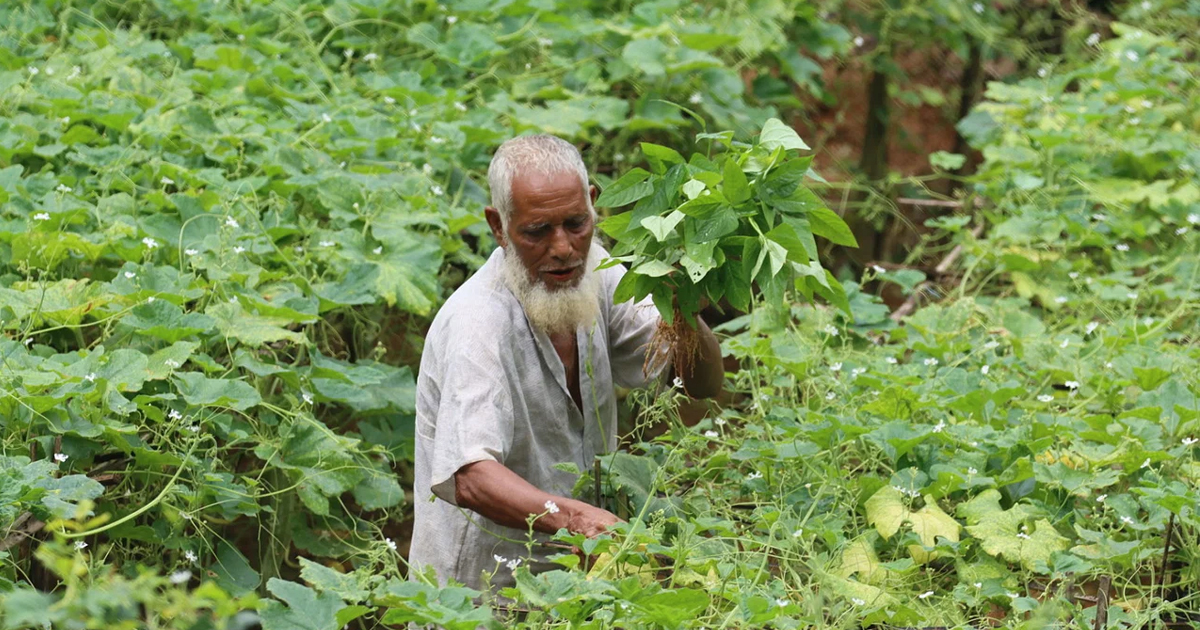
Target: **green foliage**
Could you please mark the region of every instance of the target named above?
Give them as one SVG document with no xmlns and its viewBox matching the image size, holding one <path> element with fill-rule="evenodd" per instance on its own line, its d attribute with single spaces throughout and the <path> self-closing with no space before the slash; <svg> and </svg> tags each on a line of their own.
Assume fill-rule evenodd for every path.
<svg viewBox="0 0 1200 630">
<path fill-rule="evenodd" d="M 756 287 L 774 304 L 782 304 L 789 286 L 809 297 L 815 292 L 848 309 L 841 284 L 818 262 L 814 233 L 837 243 L 854 246 L 854 239 L 844 221 L 822 204 L 817 196 L 803 184 L 813 158 L 797 158 L 791 151 L 809 149 L 794 130 L 773 118 L 767 121 L 754 145 L 733 142 L 731 132 L 700 135 L 724 151 L 716 156 L 695 153 L 687 162 L 677 151 L 657 145 L 642 144 L 651 172 L 636 167 L 614 182 L 596 202 L 600 205 L 625 205 L 637 202 L 631 211 L 607 218 L 599 227 L 616 241 L 611 260 L 626 263 L 630 268 L 615 291 L 614 302 L 639 301 L 650 294 L 666 322 L 681 315 L 689 326 L 695 326 L 695 316 L 704 301 L 715 303 L 724 298 L 738 310 L 748 310 Z"/>
</svg>

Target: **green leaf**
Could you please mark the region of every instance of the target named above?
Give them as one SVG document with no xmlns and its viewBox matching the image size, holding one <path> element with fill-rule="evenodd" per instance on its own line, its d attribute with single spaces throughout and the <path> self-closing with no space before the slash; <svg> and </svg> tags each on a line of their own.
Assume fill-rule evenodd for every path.
<svg viewBox="0 0 1200 630">
<path fill-rule="evenodd" d="M 641 225 L 653 235 L 658 242 L 663 242 L 673 233 L 675 228 L 686 216 L 681 212 L 676 210 L 665 216 L 661 217 L 654 216 L 643 219 Z"/>
<path fill-rule="evenodd" d="M 936 151 L 929 156 L 929 160 L 932 165 L 943 170 L 953 171 L 961 168 L 965 163 L 966 158 L 964 155 L 942 151 Z"/>
<path fill-rule="evenodd" d="M 723 176 L 723 186 L 722 191 L 725 197 L 732 205 L 736 206 L 750 199 L 751 195 L 748 181 L 741 167 L 733 156 L 725 161 Z"/>
<path fill-rule="evenodd" d="M 709 597 L 705 591 L 689 588 L 677 588 L 677 589 L 662 591 L 644 599 L 636 600 L 634 604 L 642 613 L 644 620 L 653 624 L 660 624 L 668 628 L 677 628 L 686 622 L 692 621 L 709 606 Z"/>
<path fill-rule="evenodd" d="M 650 164 L 654 173 L 662 175 L 666 173 L 669 165 L 684 165 L 685 161 L 681 155 L 673 149 L 655 144 L 642 142 L 640 146 L 643 153 Z"/>
<path fill-rule="evenodd" d="M 812 233 L 826 238 L 836 244 L 851 247 L 858 247 L 858 243 L 849 227 L 842 218 L 832 211 L 826 208 L 817 208 L 809 211 L 807 217 Z"/>
<path fill-rule="evenodd" d="M 292 582 L 271 578 L 267 584 L 267 590 L 287 604 L 270 600 L 266 601 L 260 615 L 263 630 L 340 630 L 337 614 L 345 607 L 340 598 L 330 593 L 316 593 L 308 587 Z"/>
<path fill-rule="evenodd" d="M 346 574 L 316 563 L 306 558 L 299 558 L 300 572 L 302 579 L 320 592 L 333 594 L 348 602 L 359 602 L 364 600 L 369 596 L 369 591 L 362 587 L 354 574 Z"/>
<path fill-rule="evenodd" d="M 776 118 L 770 118 L 765 122 L 759 137 L 759 144 L 770 150 L 781 147 L 786 150 L 809 150 L 809 146 L 805 144 L 796 131 Z"/>
<path fill-rule="evenodd" d="M 240 303 L 218 302 L 209 306 L 205 313 L 215 320 L 217 329 L 227 338 L 235 339 L 248 346 L 255 347 L 283 340 L 299 343 L 307 341 L 303 334 L 281 327 L 292 322 L 287 318 L 263 316 L 245 312 Z"/>
<path fill-rule="evenodd" d="M 218 541 L 216 545 L 215 560 L 208 568 L 217 584 L 231 595 L 235 597 L 240 597 L 257 589 L 261 581 L 261 577 L 250 565 L 242 553 L 225 541 Z"/>
<path fill-rule="evenodd" d="M 656 38 L 650 39 L 635 39 L 627 43 L 622 52 L 622 59 L 631 66 L 637 69 L 646 75 L 652 77 L 656 77 L 664 75 L 666 71 L 663 61 L 667 58 L 668 51 L 667 46 Z"/>
<path fill-rule="evenodd" d="M 618 207 L 627 205 L 653 194 L 654 187 L 652 182 L 646 181 L 650 173 L 640 168 L 633 168 L 616 181 L 608 185 L 594 202 L 597 207 Z"/>
<path fill-rule="evenodd" d="M 641 275 L 651 277 L 660 277 L 671 274 L 677 270 L 674 267 L 658 260 L 651 259 L 643 262 L 632 270 Z"/>
<path fill-rule="evenodd" d="M 173 343 L 187 337 L 211 330 L 217 322 L 212 317 L 199 313 L 184 313 L 178 306 L 166 300 L 157 300 L 151 303 L 145 303 L 133 308 L 130 314 L 120 320 L 123 324 L 133 327 L 138 334 L 156 337 L 169 343 Z"/>
<path fill-rule="evenodd" d="M 210 379 L 199 373 L 193 372 L 176 373 L 175 381 L 180 393 L 188 404 L 200 406 L 217 406 L 228 407 L 241 411 L 254 407 L 263 401 L 257 390 L 244 382 L 230 379 Z"/>
</svg>

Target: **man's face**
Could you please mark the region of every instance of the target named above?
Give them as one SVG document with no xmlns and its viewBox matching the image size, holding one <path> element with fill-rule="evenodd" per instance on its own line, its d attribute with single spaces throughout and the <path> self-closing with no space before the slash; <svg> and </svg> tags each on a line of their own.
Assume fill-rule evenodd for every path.
<svg viewBox="0 0 1200 630">
<path fill-rule="evenodd" d="M 552 291 L 574 287 L 582 278 L 592 239 L 594 226 L 588 195 L 595 199 L 595 187 L 584 189 L 576 172 L 562 172 L 548 176 L 532 173 L 515 175 L 512 184 L 513 210 L 505 233 L 497 210 L 486 208 L 486 216 L 497 242 L 506 247 L 506 254 L 517 256 L 533 281 Z"/>
</svg>

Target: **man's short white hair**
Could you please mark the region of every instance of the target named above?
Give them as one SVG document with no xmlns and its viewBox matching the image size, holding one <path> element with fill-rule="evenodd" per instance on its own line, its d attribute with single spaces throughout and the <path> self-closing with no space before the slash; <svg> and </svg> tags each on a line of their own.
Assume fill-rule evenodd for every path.
<svg viewBox="0 0 1200 630">
<path fill-rule="evenodd" d="M 586 167 L 577 148 L 567 141 L 552 135 L 527 135 L 513 138 L 505 142 L 495 151 L 488 170 L 488 179 L 491 196 L 491 204 L 499 213 L 504 229 L 508 226 L 513 210 L 512 195 L 512 182 L 517 173 L 534 173 L 544 176 L 549 176 L 564 172 L 574 172 L 578 174 L 590 210 L 591 198 L 588 192 L 588 176 Z"/>
</svg>

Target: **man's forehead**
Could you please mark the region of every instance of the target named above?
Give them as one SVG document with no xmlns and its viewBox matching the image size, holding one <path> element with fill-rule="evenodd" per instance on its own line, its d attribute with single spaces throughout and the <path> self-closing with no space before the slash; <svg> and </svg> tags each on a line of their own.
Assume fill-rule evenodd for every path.
<svg viewBox="0 0 1200 630">
<path fill-rule="evenodd" d="M 577 173 L 566 171 L 548 174 L 532 171 L 514 175 L 511 190 L 514 210 L 537 209 L 547 204 L 557 208 L 568 209 L 577 204 L 586 207 L 586 190 Z"/>
</svg>

